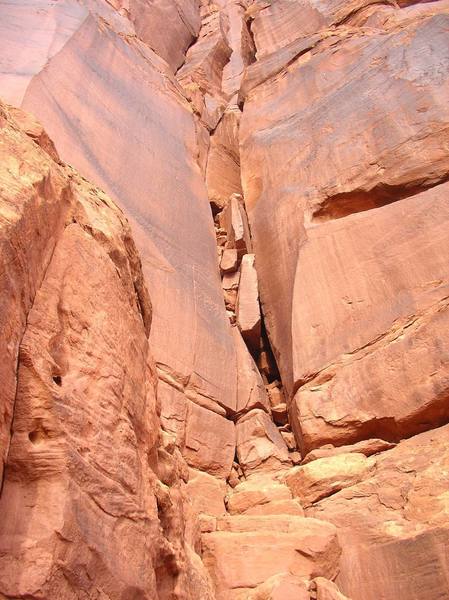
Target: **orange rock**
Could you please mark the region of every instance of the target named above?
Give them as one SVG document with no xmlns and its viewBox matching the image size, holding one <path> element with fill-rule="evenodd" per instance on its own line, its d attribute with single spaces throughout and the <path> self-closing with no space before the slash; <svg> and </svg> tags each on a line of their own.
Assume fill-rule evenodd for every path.
<svg viewBox="0 0 449 600">
<path fill-rule="evenodd" d="M 302 464 L 306 464 L 316 459 L 325 458 L 345 453 L 360 453 L 369 456 L 393 448 L 395 444 L 379 439 L 366 439 L 352 445 L 336 447 L 331 445 L 323 446 L 308 453 L 302 461 Z"/>
<path fill-rule="evenodd" d="M 257 273 L 255 266 L 255 256 L 252 254 L 245 254 L 242 259 L 240 280 L 238 293 L 236 317 L 238 326 L 248 346 L 256 353 L 260 345 L 261 327 L 261 316 L 260 312 Z"/>
<path fill-rule="evenodd" d="M 246 474 L 259 469 L 270 470 L 277 469 L 281 464 L 289 465 L 288 449 L 281 435 L 269 416 L 265 411 L 258 409 L 253 409 L 248 413 L 239 418 L 236 424 L 236 450 L 239 463 Z"/>
<path fill-rule="evenodd" d="M 22 130 L 27 135 L 51 157 L 55 162 L 59 163 L 60 161 L 59 157 L 53 142 L 49 137 L 41 124 L 29 113 L 23 111 L 12 106 L 8 106 L 7 110 L 9 114 L 19 126 Z"/>
<path fill-rule="evenodd" d="M 350 600 L 344 595 L 340 592 L 336 584 L 322 577 L 318 577 L 313 580 L 310 585 L 310 589 L 315 592 L 316 596 L 316 600 Z"/>
<path fill-rule="evenodd" d="M 241 201 L 241 197 L 237 194 L 233 194 L 230 198 L 220 216 L 220 221 L 227 234 L 227 247 L 237 249 L 240 257 L 251 250 L 251 240 L 246 213 Z"/>
<path fill-rule="evenodd" d="M 447 242 L 447 212 L 443 201 L 447 194 L 448 156 L 444 149 L 448 111 L 444 74 L 449 64 L 445 30 L 448 15 L 436 14 L 431 7 L 384 30 L 372 29 L 361 34 L 342 25 L 320 40 L 305 45 L 299 55 L 283 64 L 283 74 L 266 80 L 247 94 L 241 123 L 242 179 L 257 266 L 260 294 L 267 329 L 285 387 L 292 400 L 290 414 L 296 437 L 304 452 L 325 444 L 343 445 L 375 437 L 395 441 L 447 421 L 447 370 L 439 349 L 445 346 L 447 288 L 444 259 Z M 405 67 L 396 49 L 405 45 L 408 53 Z"/>
<path fill-rule="evenodd" d="M 202 24 L 198 39 L 189 49 L 186 55 L 185 62 L 177 72 L 177 78 L 191 100 L 196 112 L 209 130 L 215 129 L 224 111 L 226 104 L 222 89 L 222 79 L 223 69 L 229 59 L 231 52 L 224 35 L 222 24 L 222 16 L 220 12 L 214 11 L 203 17 Z"/>
<path fill-rule="evenodd" d="M 10 442 L 0 501 L 0 595 L 14 597 L 36 595 L 48 598 L 69 598 L 128 595 L 130 589 L 143 598 L 155 598 L 162 589 L 173 595 L 180 585 L 188 598 L 212 599 L 210 583 L 198 556 L 190 548 L 186 522 L 189 505 L 183 491 L 185 464 L 170 436 L 160 436 L 156 397 L 156 371 L 149 353 L 148 339 L 151 311 L 138 256 L 128 224 L 114 203 L 70 168 L 54 163 L 49 155 L 20 130 L 1 105 L 0 152 L 0 181 L 9 183 L 3 187 L 4 215 L 12 227 L 2 229 L 4 249 L 11 245 L 22 258 L 27 256 L 16 242 L 17 223 L 29 223 L 26 250 L 30 255 L 28 266 L 35 268 L 28 278 L 15 277 L 15 291 L 24 299 L 20 306 L 26 313 L 26 326 L 20 345 L 15 402 Z M 11 348 L 17 334 L 6 330 Z"/>
<path fill-rule="evenodd" d="M 269 409 L 269 400 L 262 380 L 259 372 L 237 327 L 233 327 L 232 331 L 235 343 L 237 362 L 237 404 L 236 413 L 241 414 L 256 408 L 265 410 L 267 413 Z"/>
<path fill-rule="evenodd" d="M 42 0 L 32 0 L 36 9 L 31 12 L 19 2 L 8 8 L 8 19 L 1 19 L 0 30 L 1 58 L 0 91 L 12 89 L 12 79 L 20 81 L 21 93 L 13 99 L 39 118 L 55 144 L 60 156 L 102 187 L 126 210 L 132 224 L 154 308 L 151 338 L 155 361 L 183 378 L 195 376 L 201 393 L 213 402 L 235 406 L 236 382 L 234 347 L 217 272 L 216 245 L 205 184 L 197 162 L 199 147 L 191 108 L 167 64 L 136 36 L 133 23 L 103 1 L 86 0 L 83 7 L 73 0 L 65 0 L 39 11 Z M 164 0 L 156 6 L 134 5 L 135 18 L 157 31 L 176 63 L 180 48 L 191 41 L 190 15 L 196 12 L 196 2 L 177 2 Z M 14 53 L 6 65 L 3 43 Z M 81 95 L 79 81 L 89 81 Z M 162 14 L 168 19 L 161 29 Z M 21 39 L 15 42 L 18 31 Z"/>
<path fill-rule="evenodd" d="M 275 575 L 259 586 L 254 591 L 246 592 L 246 596 L 241 596 L 241 600 L 310 600 L 309 592 L 305 581 L 300 578 L 290 574 L 286 573 L 279 575 Z"/>
<path fill-rule="evenodd" d="M 324 517 L 338 527 L 343 550 L 341 569 L 337 582 L 341 591 L 354 600 L 374 600 L 380 598 L 403 598 L 412 597 L 436 600 L 447 587 L 445 552 L 449 539 L 447 523 L 449 510 L 447 490 L 448 483 L 449 443 L 449 425 L 415 436 L 376 456 L 376 471 L 370 471 L 361 482 L 317 503 L 309 512 L 318 518 Z"/>
<path fill-rule="evenodd" d="M 334 2 L 326 3 L 310 2 L 306 0 L 295 2 L 288 0 L 278 0 L 257 13 L 252 24 L 252 29 L 259 59 L 280 49 L 291 44 L 298 39 L 315 33 L 322 29 L 330 28 L 341 23 L 351 23 L 358 12 L 373 4 L 378 4 L 376 0 L 358 0 L 346 1 L 338 0 Z M 395 6 L 390 0 L 385 0 L 382 4 Z"/>
<path fill-rule="evenodd" d="M 138 37 L 145 42 L 169 63 L 175 71 L 184 61 L 186 51 L 198 34 L 200 26 L 200 19 L 198 3 L 194 0 L 181 1 L 177 0 L 163 0 L 156 3 L 149 3 L 142 0 L 136 0 L 132 3 L 125 0 L 112 0 L 111 4 L 118 8 L 124 8 L 128 17 L 133 24 Z"/>
<path fill-rule="evenodd" d="M 238 259 L 237 250 L 233 249 L 224 249 L 220 262 L 220 268 L 223 273 L 235 272 L 238 267 Z"/>
<path fill-rule="evenodd" d="M 292 494 L 290 490 L 286 485 L 276 481 L 272 477 L 253 475 L 252 477 L 239 483 L 234 489 L 227 499 L 227 509 L 230 514 L 251 514 L 248 512 L 252 509 L 281 501 L 287 501 L 292 499 Z"/>
<path fill-rule="evenodd" d="M 219 210 L 225 207 L 231 195 L 235 193 L 241 194 L 242 190 L 240 178 L 239 133 L 240 111 L 236 105 L 226 110 L 211 137 L 211 141 L 206 173 L 206 181 L 209 199 L 214 209 Z"/>
<path fill-rule="evenodd" d="M 283 500 L 273 501 L 263 504 L 259 504 L 248 509 L 244 514 L 251 515 L 284 515 L 304 516 L 304 511 L 301 505 L 297 499 L 290 499 L 288 500 Z"/>
<path fill-rule="evenodd" d="M 354 453 L 347 453 L 325 458 L 321 458 L 304 465 L 293 467 L 285 476 L 285 481 L 291 490 L 294 496 L 299 498 L 302 505 L 306 508 L 314 503 L 347 487 L 353 486 L 368 476 L 375 469 L 376 463 L 375 458 L 366 458 L 364 454 Z"/>
<path fill-rule="evenodd" d="M 186 488 L 190 499 L 191 498 L 194 509 L 198 512 L 217 517 L 222 516 L 226 513 L 224 499 L 226 492 L 226 485 L 223 480 L 218 479 L 207 473 L 193 469 L 189 469 L 189 480 Z"/>
<path fill-rule="evenodd" d="M 264 517 L 243 515 L 230 517 L 217 520 L 217 531 L 203 535 L 204 560 L 212 575 L 217 591 L 217 600 L 224 600 L 230 597 L 231 591 L 243 593 L 243 588 L 254 588 L 273 576 L 287 572 L 298 577 L 312 578 L 324 573 L 333 578 L 337 571 L 340 551 L 334 526 L 318 520 L 292 516 L 268 516 Z"/>
<path fill-rule="evenodd" d="M 196 468 L 206 470 L 211 474 L 225 478 L 229 476 L 235 454 L 236 442 L 236 435 L 234 423 L 214 412 L 189 401 L 186 424 L 186 432 L 184 454 L 189 465 Z"/>
<path fill-rule="evenodd" d="M 27 316 L 50 261 L 58 236 L 62 231 L 69 207 L 70 195 L 70 184 L 47 153 L 39 149 L 28 135 L 20 131 L 4 105 L 0 105 L 0 185 L 2 192 L 0 203 L 0 269 L 2 274 L 0 278 L 0 346 L 2 354 L 0 362 L 0 378 L 2 382 L 2 394 L 0 416 L 0 481 L 8 448 L 16 387 L 16 374 L 19 345 L 25 330 Z M 19 121 L 27 118 L 14 111 L 15 116 Z"/>
<path fill-rule="evenodd" d="M 223 68 L 222 87 L 224 93 L 230 97 L 238 92 L 244 72 L 245 68 L 253 61 L 255 49 L 251 33 L 248 26 L 245 13 L 245 6 L 238 0 L 233 0 L 225 4 L 224 9 L 226 13 L 225 34 L 228 45 L 232 51 L 229 61 Z"/>
</svg>

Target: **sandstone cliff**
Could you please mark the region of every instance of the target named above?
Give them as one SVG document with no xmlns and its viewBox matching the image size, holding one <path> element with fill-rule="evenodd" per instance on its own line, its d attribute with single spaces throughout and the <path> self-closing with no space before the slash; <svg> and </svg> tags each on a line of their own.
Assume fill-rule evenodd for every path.
<svg viewBox="0 0 449 600">
<path fill-rule="evenodd" d="M 0 301 L 0 482 L 0 598 L 148 600 L 448 600 L 449 503 L 447 497 L 449 399 L 448 320 L 449 60 L 449 5 L 447 1 L 195 0 L 17 0 L 0 3 Z"/>
</svg>

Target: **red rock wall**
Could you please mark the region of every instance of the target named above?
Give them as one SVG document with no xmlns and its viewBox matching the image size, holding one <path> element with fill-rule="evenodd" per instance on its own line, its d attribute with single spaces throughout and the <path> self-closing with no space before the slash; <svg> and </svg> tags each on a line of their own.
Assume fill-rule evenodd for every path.
<svg viewBox="0 0 449 600">
<path fill-rule="evenodd" d="M 447 0 L 431 2 L 281 0 L 33 1 L 0 4 L 0 97 L 38 117 L 3 105 L 0 117 L 1 188 L 0 375 L 4 382 L 0 415 L 0 596 L 7 598 L 132 598 L 222 600 L 441 600 L 449 597 L 447 577 L 446 425 L 449 421 L 447 341 L 447 254 L 449 7 Z"/>
</svg>

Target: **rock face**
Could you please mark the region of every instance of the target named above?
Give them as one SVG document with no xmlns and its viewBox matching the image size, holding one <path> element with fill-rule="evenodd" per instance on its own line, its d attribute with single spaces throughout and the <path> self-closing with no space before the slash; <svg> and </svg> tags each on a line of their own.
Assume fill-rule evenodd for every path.
<svg viewBox="0 0 449 600">
<path fill-rule="evenodd" d="M 379 434 L 393 441 L 447 420 L 446 385 L 447 374 L 436 349 L 420 358 L 425 339 L 441 347 L 447 290 L 443 263 L 446 215 L 443 207 L 447 184 L 423 191 L 447 178 L 449 167 L 445 146 L 447 135 L 447 15 L 411 9 L 402 11 L 409 17 L 405 24 L 369 30 L 340 27 L 295 61 L 283 64 L 283 76 L 271 78 L 248 93 L 242 121 L 244 187 L 257 259 L 261 299 L 265 308 L 267 325 L 284 381 L 291 393 L 291 417 L 300 443 L 305 450 L 327 443 L 343 444 Z"/>
<path fill-rule="evenodd" d="M 447 495 L 449 404 L 448 288 L 449 106 L 449 1 L 349 0 L 18 0 L 0 3 L 0 95 L 9 105 L 0 102 L 0 529 L 0 595 L 1 599 L 195 600 L 449 600 Z"/>
<path fill-rule="evenodd" d="M 156 402 L 156 372 L 147 344 L 152 310 L 143 280 L 140 262 L 126 219 L 108 197 L 69 168 L 59 164 L 38 143 L 46 137 L 33 135 L 38 125 L 21 130 L 5 106 L 0 106 L 1 128 L 2 236 L 6 273 L 2 298 L 16 334 L 8 343 L 17 371 L 11 361 L 5 363 L 5 388 L 1 400 L 7 410 L 3 433 L 11 426 L 11 439 L 1 438 L 8 451 L 0 502 L 0 594 L 4 597 L 90 598 L 109 597 L 173 598 L 182 587 L 190 598 L 212 598 L 207 576 L 192 560 L 184 519 L 187 503 L 180 473 L 183 458 L 163 448 Z M 24 116 L 19 122 L 29 126 L 31 121 Z"/>
<path fill-rule="evenodd" d="M 39 37 L 39 46 L 48 58 L 44 70 L 37 70 L 27 85 L 24 95 L 10 99 L 37 115 L 56 144 L 61 157 L 105 189 L 127 212 L 134 230 L 154 308 L 151 335 L 157 368 L 169 373 L 170 384 L 191 390 L 190 399 L 206 397 L 211 405 L 219 404 L 232 411 L 235 407 L 236 379 L 234 346 L 226 318 L 216 265 L 216 249 L 205 184 L 195 159 L 198 145 L 190 107 L 164 61 L 134 35 L 131 23 L 104 3 L 86 2 L 81 9 L 75 0 L 55 5 L 37 0 L 31 3 L 36 16 L 25 21 L 23 36 L 31 35 L 36 27 L 44 28 Z M 45 27 L 50 16 L 63 28 L 66 38 L 63 46 L 53 56 L 54 27 Z M 161 30 L 161 24 L 140 11 L 142 18 Z M 174 12 L 178 3 L 169 0 L 159 4 L 162 16 L 164 6 L 172 6 Z M 11 17 L 18 19 L 24 10 L 18 2 Z M 177 39 L 176 21 L 170 20 L 174 27 L 166 41 Z M 25 48 L 21 56 L 24 60 L 36 50 Z M 13 25 L 7 20 L 1 27 L 8 33 Z M 0 87 L 9 90 L 9 77 Z M 89 81 L 89 86 L 80 88 L 79 81 Z M 70 22 L 71 30 L 67 31 L 66 20 Z"/>
<path fill-rule="evenodd" d="M 317 518 L 323 515 L 338 526 L 342 539 L 346 539 L 343 549 L 342 571 L 340 576 L 342 588 L 350 597 L 372 599 L 383 596 L 387 598 L 404 597 L 430 598 L 447 597 L 447 563 L 446 550 L 448 537 L 447 468 L 449 427 L 445 426 L 416 436 L 377 456 L 375 470 L 366 474 L 361 482 L 317 503 L 310 512 Z"/>
</svg>

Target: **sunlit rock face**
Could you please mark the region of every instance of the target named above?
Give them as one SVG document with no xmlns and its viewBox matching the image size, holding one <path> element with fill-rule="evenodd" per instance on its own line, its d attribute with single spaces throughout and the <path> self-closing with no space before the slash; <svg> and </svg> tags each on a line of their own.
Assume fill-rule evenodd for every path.
<svg viewBox="0 0 449 600">
<path fill-rule="evenodd" d="M 447 87 L 448 54 L 447 35 L 448 15 L 429 4 L 428 12 L 411 7 L 402 10 L 402 18 L 383 28 L 336 27 L 317 42 L 316 37 L 296 60 L 281 66 L 278 74 L 248 92 L 242 119 L 243 179 L 257 261 L 260 291 L 268 330 L 285 384 L 290 388 L 292 420 L 298 440 L 306 450 L 327 443 L 343 444 L 378 435 L 394 441 L 447 421 L 447 367 L 444 359 L 447 282 L 445 259 L 447 214 L 446 203 L 449 163 L 446 149 L 448 120 Z"/>
</svg>

